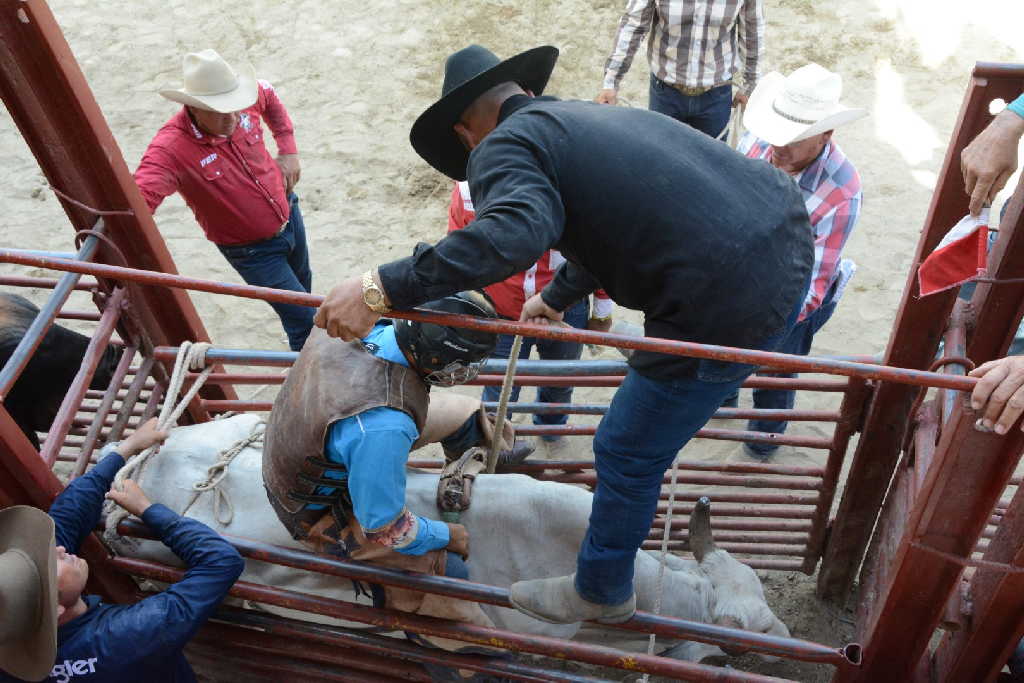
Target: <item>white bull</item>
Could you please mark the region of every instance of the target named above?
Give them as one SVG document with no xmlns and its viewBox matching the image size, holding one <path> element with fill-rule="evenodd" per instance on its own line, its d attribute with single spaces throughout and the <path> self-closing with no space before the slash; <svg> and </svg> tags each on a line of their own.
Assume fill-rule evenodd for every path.
<svg viewBox="0 0 1024 683">
<path fill-rule="evenodd" d="M 475 482 L 472 506 L 461 516 L 472 540 L 468 566 L 471 580 L 504 588 L 519 580 L 564 575 L 575 571 L 576 554 L 587 527 L 593 494 L 572 485 L 539 481 L 521 474 L 480 475 Z M 787 637 L 790 632 L 765 603 L 762 587 L 754 571 L 711 543 L 700 563 L 668 555 L 663 581 L 661 614 Z M 181 512 L 193 496 L 193 484 L 206 478 L 207 468 L 217 461 L 218 453 L 249 434 L 259 421 L 255 415 L 239 415 L 232 418 L 174 430 L 159 454 L 148 463 L 140 483 L 152 500 Z M 222 533 L 305 550 L 302 544 L 292 539 L 276 516 L 265 495 L 261 474 L 261 450 L 248 446 L 234 459 L 221 485 L 233 506 L 233 520 L 225 526 L 214 517 L 214 493 L 204 493 L 186 513 Z M 617 647 L 640 649 L 645 642 L 626 631 L 588 627 L 581 632 L 581 624 L 557 625 L 538 621 L 509 608 L 483 604 L 483 609 L 499 629 L 564 638 L 577 637 Z M 369 603 L 369 597 L 355 592 L 349 580 L 248 560 L 243 580 L 349 601 Z M 435 500 L 438 474 L 410 469 L 407 481 L 407 506 L 416 514 L 438 518 Z M 660 556 L 643 551 L 636 557 L 635 580 L 638 610 L 654 611 Z M 180 561 L 160 542 L 118 539 L 114 543 L 122 554 L 180 565 Z M 717 648 L 690 643 L 673 648 L 671 656 L 697 660 L 721 653 Z M 336 623 L 322 617 L 265 606 L 267 610 L 298 618 Z M 659 638 L 662 647 L 676 644 Z"/>
</svg>

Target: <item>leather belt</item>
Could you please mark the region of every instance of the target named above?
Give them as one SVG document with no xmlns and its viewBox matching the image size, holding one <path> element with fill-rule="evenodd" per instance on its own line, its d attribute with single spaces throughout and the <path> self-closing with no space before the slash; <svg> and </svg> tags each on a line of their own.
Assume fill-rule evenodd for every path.
<svg viewBox="0 0 1024 683">
<path fill-rule="evenodd" d="M 274 239 L 282 234 L 288 225 L 288 221 L 285 221 L 279 229 L 272 235 L 262 239 L 245 243 L 239 243 L 227 245 L 221 245 L 229 248 L 234 247 L 247 247 L 256 245 Z"/>
<path fill-rule="evenodd" d="M 726 85 L 731 85 L 731 80 L 727 80 L 710 86 L 689 86 L 661 81 L 665 86 L 672 88 L 687 96 L 698 96 L 704 94 L 713 89 Z"/>
</svg>

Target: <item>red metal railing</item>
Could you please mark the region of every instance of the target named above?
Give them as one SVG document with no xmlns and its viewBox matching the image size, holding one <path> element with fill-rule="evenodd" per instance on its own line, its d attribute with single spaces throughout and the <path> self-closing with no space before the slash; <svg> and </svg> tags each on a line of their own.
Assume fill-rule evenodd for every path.
<svg viewBox="0 0 1024 683">
<path fill-rule="evenodd" d="M 464 600 L 510 607 L 507 589 L 462 580 L 390 569 L 356 561 L 335 558 L 226 535 L 226 539 L 244 556 L 261 561 L 339 577 L 415 590 Z M 607 626 L 612 628 L 658 634 L 662 636 L 728 646 L 738 644 L 751 651 L 805 661 L 834 664 L 856 663 L 860 654 L 856 645 L 835 648 L 798 639 L 767 635 L 641 612 L 626 623 Z M 119 524 L 118 533 L 135 538 L 156 538 L 145 524 L 128 521 Z"/>
<path fill-rule="evenodd" d="M 709 359 L 759 365 L 786 371 L 828 373 L 914 385 L 970 391 L 976 383 L 976 379 L 905 368 L 761 351 L 654 338 L 637 337 L 555 326 L 442 314 L 420 310 L 391 312 L 392 317 L 470 328 L 502 334 L 518 334 L 535 337 Z M 223 294 L 275 302 L 317 307 L 324 301 L 322 296 L 300 292 L 207 280 L 129 268 L 28 255 L 7 249 L 0 249 L 0 261 L 57 270 L 90 274 L 114 280 Z"/>
</svg>

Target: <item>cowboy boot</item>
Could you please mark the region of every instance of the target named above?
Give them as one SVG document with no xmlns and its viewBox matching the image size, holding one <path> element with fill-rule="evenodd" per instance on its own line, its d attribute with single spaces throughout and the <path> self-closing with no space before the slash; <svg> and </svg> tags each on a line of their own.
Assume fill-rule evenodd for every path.
<svg viewBox="0 0 1024 683">
<path fill-rule="evenodd" d="M 535 445 L 529 441 L 522 439 L 515 439 L 511 448 L 505 449 L 499 451 L 497 460 L 496 471 L 503 471 L 520 464 L 535 452 Z"/>
<path fill-rule="evenodd" d="M 581 597 L 575 587 L 575 573 L 567 576 L 516 582 L 511 586 L 509 595 L 512 606 L 521 612 L 536 619 L 550 623 L 571 623 L 594 620 L 603 623 L 619 623 L 629 620 L 636 611 L 636 600 L 635 593 L 626 601 L 617 605 L 605 605 L 588 601 Z"/>
</svg>

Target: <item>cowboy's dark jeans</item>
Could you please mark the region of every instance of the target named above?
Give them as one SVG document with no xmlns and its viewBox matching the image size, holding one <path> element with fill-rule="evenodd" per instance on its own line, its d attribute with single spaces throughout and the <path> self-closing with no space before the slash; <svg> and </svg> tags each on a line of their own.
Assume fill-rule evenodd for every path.
<svg viewBox="0 0 1024 683">
<path fill-rule="evenodd" d="M 667 115 L 712 137 L 718 137 L 725 128 L 729 120 L 732 106 L 732 86 L 728 84 L 717 87 L 697 96 L 688 96 L 651 74 L 649 90 L 649 110 Z"/>
<path fill-rule="evenodd" d="M 579 553 L 575 583 L 578 593 L 586 600 L 600 604 L 615 605 L 626 601 L 632 593 L 635 555 L 648 534 L 655 514 L 664 474 L 678 453 L 713 414 L 725 398 L 735 393 L 755 367 L 722 361 L 700 360 L 695 377 L 664 380 L 656 380 L 640 374 L 631 368 L 617 391 L 594 437 L 593 446 L 598 483 L 595 489 L 589 526 Z M 755 346 L 763 350 L 776 350 L 792 329 L 802 306 L 802 300 L 793 311 L 783 329 Z"/>
<path fill-rule="evenodd" d="M 570 342 L 524 337 L 521 344 L 519 358 L 524 359 L 528 358 L 533 347 L 537 348 L 539 357 L 543 360 L 578 360 L 582 353 L 582 344 Z M 585 299 L 565 310 L 563 321 L 573 327 L 581 330 L 587 326 L 589 315 L 589 302 Z M 572 387 L 537 387 L 537 401 L 543 403 L 570 403 L 573 391 Z M 561 425 L 567 423 L 568 418 L 567 414 L 534 414 L 533 423 L 537 425 Z M 508 358 L 514 338 L 512 335 L 500 335 L 491 358 Z M 499 400 L 501 387 L 494 385 L 484 386 L 482 400 L 486 402 L 495 402 Z M 510 395 L 510 402 L 518 401 L 520 386 L 514 386 Z"/>
<path fill-rule="evenodd" d="M 244 246 L 217 246 L 220 251 L 247 284 L 310 293 L 312 279 L 304 224 L 297 197 L 293 192 L 289 195 L 290 211 L 289 219 L 284 230 L 274 237 L 257 243 Z M 288 338 L 290 349 L 297 352 L 301 349 L 313 326 L 314 308 L 289 304 L 270 303 L 280 318 Z"/>
<path fill-rule="evenodd" d="M 838 303 L 834 299 L 835 286 L 833 286 L 822 305 L 803 320 L 798 323 L 777 349 L 778 352 L 804 356 L 809 354 L 814 336 L 832 316 Z M 790 410 L 795 406 L 795 391 L 756 388 L 752 390 L 754 409 Z M 746 429 L 753 431 L 780 434 L 784 434 L 789 422 L 769 420 L 750 420 Z M 779 446 L 761 442 L 749 442 L 744 446 L 758 456 L 766 457 L 771 455 Z M 798 376 L 794 373 L 759 372 L 758 376 L 792 378 Z"/>
</svg>

